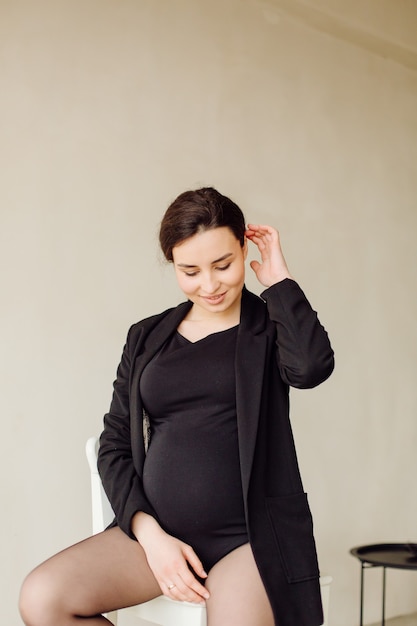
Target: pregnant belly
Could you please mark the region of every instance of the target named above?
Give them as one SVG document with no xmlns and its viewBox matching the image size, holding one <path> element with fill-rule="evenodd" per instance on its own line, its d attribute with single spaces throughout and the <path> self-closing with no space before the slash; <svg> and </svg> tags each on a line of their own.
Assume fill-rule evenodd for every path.
<svg viewBox="0 0 417 626">
<path fill-rule="evenodd" d="M 244 526 L 244 513 L 237 441 L 235 434 L 224 437 L 215 433 L 204 433 L 204 437 L 190 436 L 189 429 L 184 434 L 169 428 L 163 431 L 154 433 L 145 461 L 143 478 L 145 492 L 158 517 L 163 528 L 175 536 L 182 538 L 191 537 L 195 534 L 228 533 L 228 529 Z"/>
</svg>

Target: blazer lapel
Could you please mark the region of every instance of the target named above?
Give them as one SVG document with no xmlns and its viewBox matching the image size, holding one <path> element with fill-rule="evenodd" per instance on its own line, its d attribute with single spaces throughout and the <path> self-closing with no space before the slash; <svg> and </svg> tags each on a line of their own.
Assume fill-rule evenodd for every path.
<svg viewBox="0 0 417 626">
<path fill-rule="evenodd" d="M 179 305 L 167 313 L 164 318 L 158 322 L 152 327 L 144 332 L 145 336 L 142 342 L 139 346 L 134 356 L 135 361 L 133 378 L 132 379 L 132 391 L 138 391 L 138 383 L 142 372 L 147 363 L 152 359 L 169 337 L 176 329 L 191 307 L 192 303 L 188 301 Z"/>
<path fill-rule="evenodd" d="M 152 359 L 172 333 L 175 331 L 181 321 L 192 306 L 191 302 L 187 301 L 179 305 L 174 309 L 170 310 L 162 319 L 160 319 L 149 328 L 144 329 L 142 342 L 138 342 L 133 357 L 134 364 L 130 387 L 130 404 L 131 440 L 137 442 L 145 438 L 143 419 L 143 408 L 139 391 L 139 383 L 141 375 L 146 365 Z M 137 470 L 141 465 L 142 459 L 137 458 Z M 133 449 L 133 455 L 135 459 L 137 450 Z M 142 451 L 144 452 L 145 446 Z"/>
<path fill-rule="evenodd" d="M 267 347 L 267 339 L 266 334 L 261 332 L 265 329 L 265 306 L 260 299 L 244 289 L 243 293 L 241 317 L 236 350 L 236 398 L 239 448 L 243 494 L 246 501 L 251 473 L 262 399 L 262 387 Z"/>
</svg>

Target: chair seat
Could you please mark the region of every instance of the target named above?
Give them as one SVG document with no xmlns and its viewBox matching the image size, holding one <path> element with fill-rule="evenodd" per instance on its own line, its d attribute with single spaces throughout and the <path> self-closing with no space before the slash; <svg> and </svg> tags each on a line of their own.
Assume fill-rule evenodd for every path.
<svg viewBox="0 0 417 626">
<path fill-rule="evenodd" d="M 161 596 L 148 602 L 125 609 L 131 614 L 162 626 L 206 626 L 207 623 L 205 607 L 193 603 L 175 601 L 165 596 Z"/>
</svg>

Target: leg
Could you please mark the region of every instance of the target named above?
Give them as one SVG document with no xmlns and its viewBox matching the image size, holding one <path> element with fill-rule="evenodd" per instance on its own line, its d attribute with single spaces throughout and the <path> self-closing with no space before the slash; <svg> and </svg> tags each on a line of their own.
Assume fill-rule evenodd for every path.
<svg viewBox="0 0 417 626">
<path fill-rule="evenodd" d="M 222 559 L 210 570 L 207 580 L 206 586 L 211 595 L 207 603 L 208 626 L 274 626 L 274 620 L 271 607 L 257 568 L 250 545 L 246 544 L 234 550 Z"/>
<path fill-rule="evenodd" d="M 23 584 L 20 599 L 20 610 L 25 626 L 74 626 L 83 622 L 88 618 L 88 623 L 92 626 L 110 624 L 100 613 L 106 612 L 147 601 L 161 594 L 161 590 L 148 565 L 145 554 L 140 544 L 132 540 L 118 528 L 113 528 L 83 541 L 59 553 L 43 563 L 30 573 Z"/>
</svg>

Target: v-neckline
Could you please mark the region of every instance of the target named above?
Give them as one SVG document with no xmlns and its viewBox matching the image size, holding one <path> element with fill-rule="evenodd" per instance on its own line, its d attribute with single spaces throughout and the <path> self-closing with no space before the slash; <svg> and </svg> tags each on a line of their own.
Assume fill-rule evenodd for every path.
<svg viewBox="0 0 417 626">
<path fill-rule="evenodd" d="M 214 336 L 223 334 L 236 329 L 238 328 L 239 324 L 235 324 L 237 325 L 232 326 L 229 328 L 222 330 L 213 332 L 208 334 L 201 338 L 194 341 L 191 340 L 186 337 L 177 329 L 177 334 L 184 342 L 184 343 L 193 345 L 204 341 L 205 340 Z"/>
</svg>

